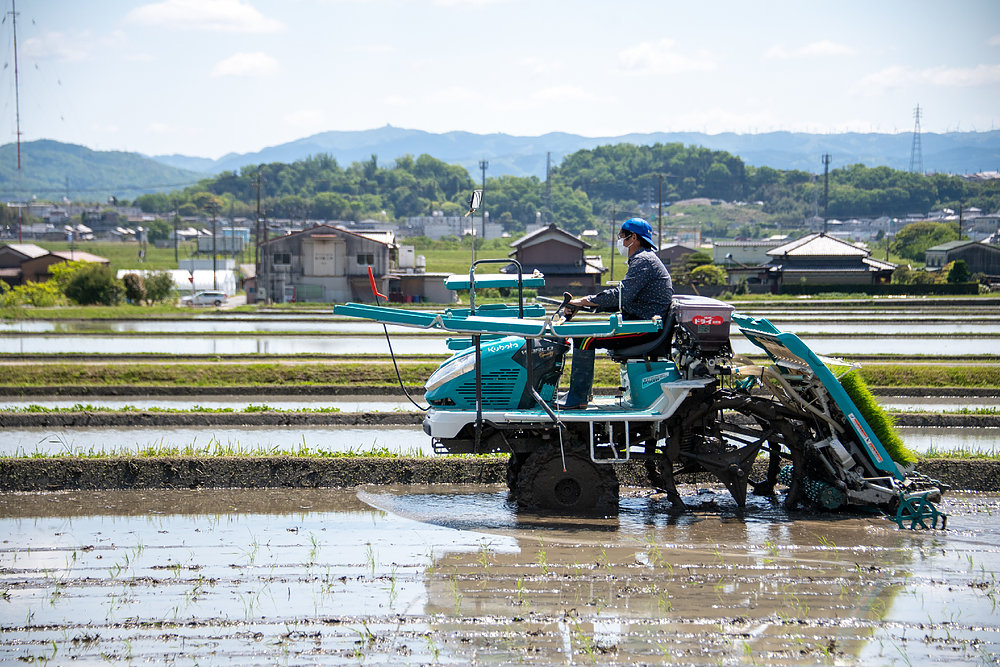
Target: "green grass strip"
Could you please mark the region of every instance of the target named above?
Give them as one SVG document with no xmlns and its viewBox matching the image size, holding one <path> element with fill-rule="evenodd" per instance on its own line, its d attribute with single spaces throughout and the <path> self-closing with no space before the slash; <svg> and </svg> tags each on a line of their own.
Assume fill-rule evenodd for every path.
<svg viewBox="0 0 1000 667">
<path fill-rule="evenodd" d="M 904 445 L 895 428 L 895 421 L 893 417 L 884 411 L 870 391 L 862 377 L 855 369 L 839 377 L 841 384 L 891 458 L 896 462 L 903 465 L 909 465 L 917 462 L 917 456 Z"/>
</svg>

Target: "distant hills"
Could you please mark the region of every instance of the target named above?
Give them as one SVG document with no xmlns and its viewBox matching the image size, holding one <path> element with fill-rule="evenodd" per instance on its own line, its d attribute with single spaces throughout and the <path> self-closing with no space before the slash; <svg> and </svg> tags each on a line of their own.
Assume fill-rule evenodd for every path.
<svg viewBox="0 0 1000 667">
<path fill-rule="evenodd" d="M 462 165 L 476 178 L 479 160 L 489 160 L 488 176 L 511 175 L 545 178 L 546 154 L 551 151 L 552 165 L 558 165 L 564 156 L 581 149 L 591 149 L 601 145 L 623 143 L 643 144 L 680 143 L 727 151 L 753 166 L 769 166 L 780 170 L 796 169 L 816 173 L 822 170 L 821 155 L 830 153 L 832 168 L 862 163 L 870 167 L 884 165 L 905 171 L 909 168 L 913 138 L 912 133 L 888 134 L 869 133 L 819 134 L 780 132 L 753 134 L 654 133 L 592 138 L 564 133 L 551 133 L 536 137 L 522 137 L 503 134 L 482 135 L 465 132 L 434 133 L 386 126 L 378 129 L 346 132 L 336 131 L 325 132 L 253 153 L 227 155 L 217 160 L 176 155 L 152 156 L 154 160 L 175 167 L 215 174 L 224 170 L 238 171 L 243 166 L 274 162 L 289 162 L 320 153 L 329 153 L 344 166 L 378 155 L 381 164 L 403 155 L 428 154 L 443 161 Z M 1000 169 L 1000 130 L 988 132 L 924 133 L 921 138 L 924 171 L 965 173 Z"/>
<path fill-rule="evenodd" d="M 106 201 L 109 196 L 131 199 L 143 193 L 181 189 L 206 177 L 206 173 L 167 165 L 136 153 L 113 151 L 94 151 L 86 147 L 49 140 L 40 140 L 21 144 L 21 191 L 26 200 L 35 195 L 38 199 L 58 201 L 65 195 L 72 200 Z M 7 201 L 16 200 L 19 193 L 16 144 L 0 145 L 0 199 Z"/>
<path fill-rule="evenodd" d="M 104 201 L 110 196 L 132 199 L 143 193 L 180 189 L 225 170 L 238 171 L 244 166 L 275 162 L 289 162 L 326 152 L 344 166 L 376 156 L 383 165 L 402 155 L 427 155 L 465 167 L 477 183 L 480 178 L 479 160 L 489 160 L 488 175 L 545 176 L 547 152 L 556 167 L 567 154 L 608 144 L 678 143 L 702 146 L 739 156 L 747 165 L 800 170 L 815 173 L 822 171 L 821 155 L 830 153 L 832 168 L 862 163 L 870 167 L 883 165 L 907 171 L 913 142 L 912 133 L 888 134 L 869 133 L 817 134 L 778 132 L 755 134 L 654 133 L 592 138 L 564 133 L 551 133 L 536 137 L 456 132 L 438 134 L 389 126 L 366 131 L 326 132 L 247 154 L 229 154 L 217 160 L 181 155 L 148 156 L 120 151 L 96 151 L 80 146 L 47 140 L 22 143 L 23 196 L 58 201 L 63 195 L 75 200 Z M 1000 170 L 1000 130 L 987 132 L 924 133 L 921 137 L 924 171 L 959 173 Z M 15 144 L 0 145 L 0 198 L 11 201 L 19 196 Z"/>
</svg>

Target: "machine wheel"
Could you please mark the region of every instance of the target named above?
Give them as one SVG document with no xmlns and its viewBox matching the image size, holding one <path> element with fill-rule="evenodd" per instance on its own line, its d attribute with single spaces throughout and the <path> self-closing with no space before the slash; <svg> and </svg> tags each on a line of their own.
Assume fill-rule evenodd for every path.
<svg viewBox="0 0 1000 667">
<path fill-rule="evenodd" d="M 618 508 L 619 486 L 617 477 L 611 465 L 596 465 L 581 448 L 565 447 L 565 471 L 563 467 L 563 455 L 558 445 L 550 445 L 531 454 L 524 463 L 519 475 L 515 492 L 519 508 L 553 510 L 572 513 L 616 513 Z"/>
<path fill-rule="evenodd" d="M 215 300 L 213 303 L 214 306 L 217 307 L 221 306 L 221 300 Z"/>
<path fill-rule="evenodd" d="M 519 474 L 523 466 L 529 455 L 525 454 L 512 453 L 508 459 L 506 471 L 506 483 L 508 488 L 511 492 L 515 492 L 517 488 Z"/>
</svg>

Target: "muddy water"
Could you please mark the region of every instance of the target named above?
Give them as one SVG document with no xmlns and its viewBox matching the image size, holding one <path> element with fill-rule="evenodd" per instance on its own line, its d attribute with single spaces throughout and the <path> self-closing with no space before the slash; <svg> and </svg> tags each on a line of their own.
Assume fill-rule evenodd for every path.
<svg viewBox="0 0 1000 667">
<path fill-rule="evenodd" d="M 382 324 L 364 321 L 338 319 L 301 321 L 277 320 L 260 321 L 188 319 L 173 321 L 153 320 L 45 322 L 41 321 L 0 322 L 0 333 L 76 333 L 85 334 L 97 332 L 200 333 L 309 332 L 378 334 L 383 332 Z M 937 318 L 925 323 L 924 318 L 895 315 L 891 317 L 873 318 L 869 316 L 855 317 L 843 317 L 838 313 L 812 317 L 776 318 L 772 321 L 782 330 L 790 332 L 867 333 L 897 333 L 903 331 L 913 334 L 1000 333 L 1000 321 L 986 321 L 981 317 L 955 318 Z M 419 331 L 413 328 L 388 325 L 390 334 Z M 739 335 L 739 328 L 733 325 L 732 332 L 735 337 Z"/>
<path fill-rule="evenodd" d="M 745 511 L 736 509 L 726 493 L 682 487 L 690 513 L 672 516 L 655 496 L 625 497 L 619 517 L 578 519 L 519 514 L 497 487 L 439 487 L 345 490 L 112 492 L 0 495 L 0 660 L 87 664 L 110 662 L 192 664 L 701 664 L 993 664 L 1000 653 L 995 574 L 1000 566 L 999 498 L 993 494 L 949 498 L 950 530 L 927 533 L 904 532 L 882 517 L 788 515 L 769 499 L 753 498 Z"/>
<path fill-rule="evenodd" d="M 360 396 L 273 396 L 146 396 L 70 398 L 51 396 L 36 396 L 25 398 L 0 397 L 0 411 L 21 410 L 33 405 L 48 409 L 73 407 L 79 404 L 114 410 L 130 407 L 140 410 L 157 409 L 191 410 L 198 406 L 211 409 L 227 409 L 242 411 L 248 407 L 266 405 L 276 410 L 336 408 L 343 412 L 412 412 L 419 409 L 407 400 L 388 397 Z M 880 406 L 889 411 L 942 413 L 981 409 L 996 409 L 1000 400 L 995 397 L 955 397 L 939 396 L 917 397 L 887 397 L 878 398 Z M 417 392 L 414 399 L 424 405 L 422 394 Z"/>
<path fill-rule="evenodd" d="M 0 456 L 29 456 L 33 454 L 133 454 L 145 448 L 206 448 L 208 452 L 226 449 L 240 453 L 294 451 L 304 446 L 312 450 L 341 451 L 385 448 L 391 452 L 412 455 L 433 455 L 430 439 L 419 426 L 387 426 L 360 427 L 301 426 L 188 427 L 131 427 L 7 428 L 0 439 Z M 959 450 L 984 453 L 995 452 L 1000 444 L 1000 428 L 954 428 L 902 427 L 897 429 L 904 442 L 914 452 L 923 453 L 933 448 L 939 452 Z"/>
<path fill-rule="evenodd" d="M 15 335 L 0 336 L 0 354 L 186 354 L 209 355 L 264 354 L 386 354 L 388 350 L 385 338 L 377 336 L 302 335 L 298 336 L 264 335 L 231 336 L 210 334 L 205 336 L 187 335 L 145 337 L 138 335 L 77 336 Z M 890 354 L 958 356 L 971 354 L 1000 356 L 1000 337 L 978 337 L 961 334 L 939 337 L 867 337 L 845 338 L 834 335 L 802 335 L 803 339 L 816 354 L 839 356 Z M 414 336 L 392 338 L 392 346 L 396 354 L 449 354 L 445 336 L 427 333 Z M 743 337 L 734 335 L 731 340 L 736 354 L 760 354 L 760 349 Z"/>
</svg>

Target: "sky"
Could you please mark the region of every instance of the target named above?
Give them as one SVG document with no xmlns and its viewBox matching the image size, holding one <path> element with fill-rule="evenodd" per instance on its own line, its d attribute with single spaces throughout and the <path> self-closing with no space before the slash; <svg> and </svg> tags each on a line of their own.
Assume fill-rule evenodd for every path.
<svg viewBox="0 0 1000 667">
<path fill-rule="evenodd" d="M 0 33 L 4 65 L 0 78 L 0 144 L 17 140 L 12 9 L 16 1 L 21 140 L 53 139 L 97 149 L 218 158 L 226 154 L 251 152 L 329 130 L 368 130 L 386 125 L 435 132 L 461 131 L 534 136 L 556 131 L 604 138 L 631 133 L 684 131 L 758 133 L 781 130 L 807 132 L 913 132 L 915 107 L 920 104 L 922 132 L 1000 130 L 1000 1 L 844 0 L 837 3 L 621 0 L 1 0 L 6 14 Z"/>
</svg>

